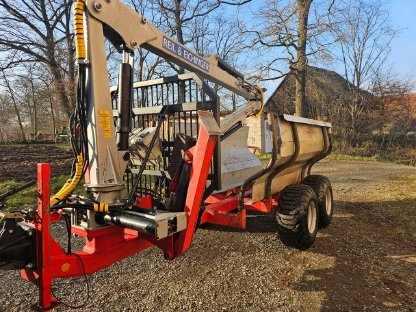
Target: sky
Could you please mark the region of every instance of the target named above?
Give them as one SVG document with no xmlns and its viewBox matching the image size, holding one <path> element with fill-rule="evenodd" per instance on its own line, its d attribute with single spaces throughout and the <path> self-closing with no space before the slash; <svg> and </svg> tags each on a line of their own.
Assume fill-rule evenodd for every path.
<svg viewBox="0 0 416 312">
<path fill-rule="evenodd" d="M 394 73 L 396 73 L 398 78 L 405 80 L 410 76 L 412 81 L 415 81 L 415 85 L 412 92 L 416 93 L 416 5 L 416 0 L 387 0 L 391 23 L 393 25 L 399 29 L 399 31 L 392 43 L 391 51 L 386 60 L 386 66 L 391 67 Z M 265 0 L 252 0 L 252 2 L 241 10 L 239 16 L 243 18 L 247 23 L 251 23 L 253 19 L 253 13 L 264 7 L 263 4 Z M 266 97 L 269 97 L 279 83 L 279 80 L 270 82 L 262 82 L 262 86 L 267 87 Z M 319 66 L 325 66 L 329 69 L 334 70 L 343 76 L 343 67 L 338 64 L 328 65 L 312 64 Z"/>
<path fill-rule="evenodd" d="M 390 2 L 388 6 L 392 24 L 401 29 L 392 43 L 391 51 L 386 62 L 386 66 L 392 66 L 393 71 L 397 74 L 399 78 L 405 79 L 410 76 L 416 83 L 416 0 L 386 0 Z M 256 24 L 256 18 L 253 12 L 257 12 L 264 7 L 265 0 L 253 0 L 247 5 L 242 6 L 239 16 L 244 16 L 245 23 Z M 237 69 L 243 72 L 250 71 L 257 59 L 246 58 L 242 57 L 242 64 Z M 280 81 L 272 81 L 270 82 L 262 82 L 261 84 L 268 89 L 266 97 L 270 96 Z M 342 75 L 342 67 L 338 70 L 335 64 L 331 69 L 337 71 Z M 412 91 L 416 94 L 416 84 Z M 229 10 L 235 9 L 235 7 L 229 7 Z M 288 66 L 282 62 L 282 66 Z M 278 0 L 283 2 L 288 0 Z M 251 57 L 256 56 L 254 53 Z M 270 53 L 276 53 L 275 51 Z"/>
<path fill-rule="evenodd" d="M 392 22 L 398 26 L 401 30 L 399 34 L 394 40 L 389 60 L 392 64 L 395 71 L 400 75 L 404 77 L 409 74 L 413 76 L 413 80 L 416 80 L 416 0 L 392 0 L 390 6 L 390 11 Z"/>
</svg>

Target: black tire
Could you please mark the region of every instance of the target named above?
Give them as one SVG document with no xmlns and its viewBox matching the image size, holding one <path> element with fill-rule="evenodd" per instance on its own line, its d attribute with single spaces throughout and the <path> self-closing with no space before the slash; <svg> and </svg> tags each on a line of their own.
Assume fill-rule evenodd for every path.
<svg viewBox="0 0 416 312">
<path fill-rule="evenodd" d="M 281 193 L 279 199 L 279 204 L 277 208 L 276 218 L 278 225 L 278 231 L 280 239 L 285 245 L 296 248 L 300 250 L 305 250 L 311 247 L 315 240 L 318 228 L 318 212 L 316 195 L 312 188 L 306 185 L 300 184 L 298 185 L 288 185 Z"/>
<path fill-rule="evenodd" d="M 323 228 L 327 227 L 330 223 L 332 219 L 333 211 L 333 194 L 332 187 L 330 181 L 327 177 L 319 175 L 309 175 L 304 179 L 303 184 L 310 186 L 314 190 L 317 197 L 318 203 L 319 216 L 318 223 L 318 228 Z"/>
</svg>

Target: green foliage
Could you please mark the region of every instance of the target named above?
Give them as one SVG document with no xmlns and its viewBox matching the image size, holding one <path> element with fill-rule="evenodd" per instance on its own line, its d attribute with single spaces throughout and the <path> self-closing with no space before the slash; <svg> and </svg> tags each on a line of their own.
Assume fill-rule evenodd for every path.
<svg viewBox="0 0 416 312">
<path fill-rule="evenodd" d="M 255 155 L 261 160 L 267 160 L 271 159 L 272 154 L 270 153 L 265 153 L 267 154 Z"/>
</svg>

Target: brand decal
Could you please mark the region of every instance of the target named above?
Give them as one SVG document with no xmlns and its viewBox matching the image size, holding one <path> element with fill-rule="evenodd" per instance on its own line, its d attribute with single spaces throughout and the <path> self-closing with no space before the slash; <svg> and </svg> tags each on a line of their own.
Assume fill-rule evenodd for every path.
<svg viewBox="0 0 416 312">
<path fill-rule="evenodd" d="M 209 62 L 208 62 L 198 55 L 179 44 L 164 36 L 163 37 L 163 42 L 162 44 L 163 48 L 171 52 L 180 57 L 189 63 L 190 63 L 207 72 L 209 72 L 210 66 Z"/>
</svg>

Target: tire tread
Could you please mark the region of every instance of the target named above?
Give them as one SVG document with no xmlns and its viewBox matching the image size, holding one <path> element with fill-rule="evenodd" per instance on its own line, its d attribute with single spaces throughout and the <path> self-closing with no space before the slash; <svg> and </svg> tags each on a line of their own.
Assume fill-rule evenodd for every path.
<svg viewBox="0 0 416 312">
<path fill-rule="evenodd" d="M 327 227 L 330 223 L 332 218 L 333 208 L 333 201 L 332 204 L 332 209 L 330 215 L 326 211 L 326 204 L 324 195 L 328 187 L 331 191 L 332 201 L 333 199 L 332 187 L 330 181 L 326 176 L 318 175 L 309 175 L 304 179 L 302 183 L 311 187 L 314 191 L 317 197 L 318 202 L 319 216 L 318 224 L 319 228 L 323 228 Z"/>
<path fill-rule="evenodd" d="M 278 231 L 280 239 L 285 245 L 302 250 L 308 249 L 314 242 L 316 235 L 316 231 L 311 235 L 308 230 L 307 223 L 307 219 L 308 207 L 311 200 L 314 200 L 317 208 L 317 199 L 314 190 L 309 186 L 301 184 L 296 185 L 289 185 L 281 192 L 277 209 L 276 218 L 278 225 Z"/>
</svg>

